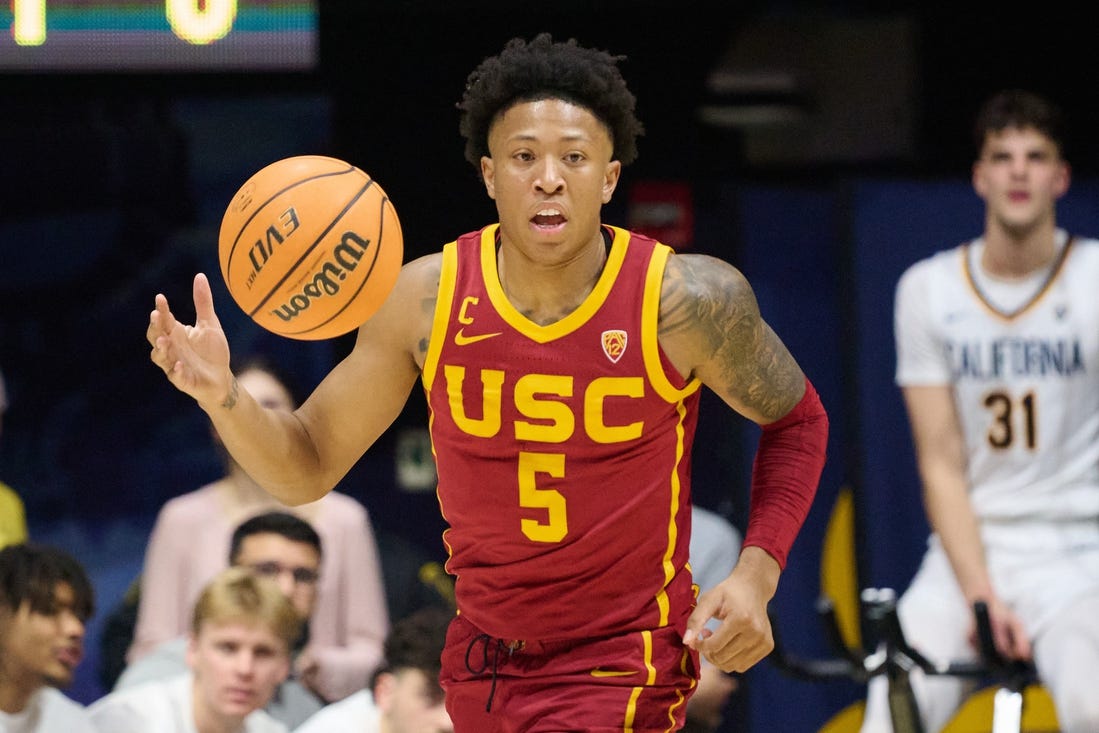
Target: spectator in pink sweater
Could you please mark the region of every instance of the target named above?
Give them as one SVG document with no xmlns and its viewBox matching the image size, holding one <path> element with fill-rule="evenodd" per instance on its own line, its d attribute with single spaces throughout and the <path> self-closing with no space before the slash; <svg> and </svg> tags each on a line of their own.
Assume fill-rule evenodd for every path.
<svg viewBox="0 0 1099 733">
<path fill-rule="evenodd" d="M 309 643 L 296 660 L 296 677 L 326 701 L 335 701 L 363 688 L 382 659 L 388 620 L 380 560 L 371 521 L 365 507 L 347 494 L 332 492 L 320 500 L 297 507 L 285 507 L 253 481 L 225 452 L 227 474 L 208 485 L 168 501 L 160 510 L 146 550 L 135 634 L 126 659 L 131 663 L 164 642 L 187 632 L 190 611 L 204 585 L 226 565 L 233 528 L 249 517 L 274 509 L 290 510 L 307 521 L 319 532 L 325 548 L 317 591 L 317 599 L 309 630 Z M 286 381 L 271 365 L 254 360 L 238 372 L 240 384 L 266 406 L 292 410 L 296 404 Z"/>
</svg>

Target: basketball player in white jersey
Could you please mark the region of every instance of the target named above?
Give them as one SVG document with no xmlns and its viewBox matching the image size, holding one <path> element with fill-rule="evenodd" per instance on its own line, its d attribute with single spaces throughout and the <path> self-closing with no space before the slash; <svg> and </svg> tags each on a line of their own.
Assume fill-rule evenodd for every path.
<svg viewBox="0 0 1099 733">
<path fill-rule="evenodd" d="M 1099 241 L 1072 235 L 1056 226 L 1055 206 L 1070 184 L 1070 168 L 1062 154 L 1059 111 L 1048 101 L 1016 89 L 993 96 L 982 108 L 975 127 L 978 156 L 972 171 L 973 187 L 986 204 L 983 236 L 913 264 L 899 281 L 895 301 L 896 380 L 903 393 L 913 434 L 927 515 L 933 531 L 923 563 L 898 606 L 904 632 L 914 647 L 936 661 L 976 657 L 972 603 L 987 602 L 998 650 L 1011 658 L 1032 659 L 1053 698 L 1063 733 L 1099 732 L 1099 429 Z M 913 682 L 929 733 L 942 729 L 967 691 L 959 678 L 914 676 Z M 885 677 L 871 683 L 863 733 L 890 731 Z"/>
</svg>

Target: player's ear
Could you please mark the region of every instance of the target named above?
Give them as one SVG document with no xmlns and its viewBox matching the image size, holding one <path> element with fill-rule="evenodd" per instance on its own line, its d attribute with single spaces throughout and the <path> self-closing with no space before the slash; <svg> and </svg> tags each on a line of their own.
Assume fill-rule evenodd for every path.
<svg viewBox="0 0 1099 733">
<path fill-rule="evenodd" d="M 981 160 L 977 160 L 972 167 L 971 182 L 975 192 L 982 198 L 986 195 L 987 187 L 983 178 L 983 169 Z"/>
<path fill-rule="evenodd" d="M 610 202 L 619 180 L 622 165 L 620 161 L 612 160 L 607 164 L 604 174 L 604 180 L 602 188 L 602 201 L 605 205 Z"/>
<path fill-rule="evenodd" d="M 482 179 L 486 188 L 486 192 L 490 198 L 495 199 L 494 163 L 491 157 L 487 156 L 481 156 L 481 171 Z"/>
<path fill-rule="evenodd" d="M 1071 165 L 1067 162 L 1062 162 L 1057 176 L 1056 187 L 1056 197 L 1059 198 L 1067 192 L 1071 184 Z"/>
</svg>

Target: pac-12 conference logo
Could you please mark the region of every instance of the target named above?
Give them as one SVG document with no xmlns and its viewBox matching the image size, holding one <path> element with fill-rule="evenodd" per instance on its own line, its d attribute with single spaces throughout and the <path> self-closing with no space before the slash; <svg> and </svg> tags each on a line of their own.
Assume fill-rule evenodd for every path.
<svg viewBox="0 0 1099 733">
<path fill-rule="evenodd" d="M 613 363 L 617 363 L 624 353 L 627 345 L 627 334 L 625 330 L 618 329 L 604 331 L 601 335 L 601 341 L 603 350 L 608 359 Z"/>
</svg>

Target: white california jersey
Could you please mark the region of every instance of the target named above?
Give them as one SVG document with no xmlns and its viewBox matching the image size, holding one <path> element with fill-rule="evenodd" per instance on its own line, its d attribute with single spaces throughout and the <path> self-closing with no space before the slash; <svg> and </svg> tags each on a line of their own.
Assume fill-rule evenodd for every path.
<svg viewBox="0 0 1099 733">
<path fill-rule="evenodd" d="M 951 384 L 968 451 L 968 470 L 972 502 L 979 516 L 986 519 L 1039 518 L 1062 519 L 1099 517 L 1099 240 L 1073 238 L 1064 245 L 1059 260 L 1046 275 L 1011 285 L 997 284 L 997 295 L 1009 294 L 1004 288 L 1017 288 L 1018 307 L 1008 311 L 996 307 L 974 277 L 980 241 L 943 251 L 912 265 L 898 282 L 895 306 L 897 361 L 896 382 L 901 386 Z M 1069 238 L 1058 231 L 1059 242 Z"/>
</svg>

